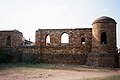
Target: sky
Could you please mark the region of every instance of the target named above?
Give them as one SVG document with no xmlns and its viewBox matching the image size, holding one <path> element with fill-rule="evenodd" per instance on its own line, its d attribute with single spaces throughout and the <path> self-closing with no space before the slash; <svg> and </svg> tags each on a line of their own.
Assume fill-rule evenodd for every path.
<svg viewBox="0 0 120 80">
<path fill-rule="evenodd" d="M 112 18 L 116 20 L 117 24 L 117 47 L 119 47 L 120 48 L 120 8 L 120 0 L 0 0 L 0 30 L 12 30 L 16 29 L 23 33 L 23 36 L 27 39 L 31 38 L 31 41 L 35 41 L 35 31 L 39 29 L 54 29 L 79 28 L 92 28 L 92 22 L 97 18 L 101 16 L 107 16 Z"/>
</svg>

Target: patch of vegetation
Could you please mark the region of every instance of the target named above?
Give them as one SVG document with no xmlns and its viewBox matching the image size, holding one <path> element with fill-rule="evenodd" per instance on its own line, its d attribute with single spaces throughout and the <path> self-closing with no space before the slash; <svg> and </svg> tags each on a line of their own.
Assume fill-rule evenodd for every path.
<svg viewBox="0 0 120 80">
<path fill-rule="evenodd" d="M 20 55 L 20 54 L 16 52 L 16 50 L 11 49 L 13 48 L 4 48 L 6 49 L 3 48 L 1 49 L 0 50 L 0 65 L 3 64 L 10 63 L 14 63 L 12 64 L 19 62 L 21 62 L 22 57 L 21 59 L 22 55 Z"/>
<path fill-rule="evenodd" d="M 23 55 L 22 58 L 23 58 L 22 61 L 23 62 L 27 64 L 35 64 L 39 63 L 38 55 L 31 53 L 27 53 Z"/>
<path fill-rule="evenodd" d="M 0 63 L 7 63 L 11 62 L 11 58 L 10 60 L 11 57 L 12 56 L 6 53 L 2 50 L 0 50 Z"/>
</svg>

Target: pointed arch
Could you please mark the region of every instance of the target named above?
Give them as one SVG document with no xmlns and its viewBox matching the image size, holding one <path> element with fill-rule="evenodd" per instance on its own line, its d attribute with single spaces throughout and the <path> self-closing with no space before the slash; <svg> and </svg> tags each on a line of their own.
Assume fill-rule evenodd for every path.
<svg viewBox="0 0 120 80">
<path fill-rule="evenodd" d="M 46 38 L 46 44 L 50 44 L 50 35 L 47 35 Z"/>
<path fill-rule="evenodd" d="M 81 39 L 81 45 L 85 44 L 85 38 L 83 36 Z"/>
<path fill-rule="evenodd" d="M 102 46 L 103 44 L 107 44 L 107 36 L 106 32 L 102 32 L 101 35 L 101 42 Z"/>
<path fill-rule="evenodd" d="M 69 35 L 67 33 L 63 33 L 61 36 L 61 43 L 69 43 Z"/>
<path fill-rule="evenodd" d="M 7 36 L 6 42 L 6 46 L 11 46 L 11 36 Z"/>
</svg>

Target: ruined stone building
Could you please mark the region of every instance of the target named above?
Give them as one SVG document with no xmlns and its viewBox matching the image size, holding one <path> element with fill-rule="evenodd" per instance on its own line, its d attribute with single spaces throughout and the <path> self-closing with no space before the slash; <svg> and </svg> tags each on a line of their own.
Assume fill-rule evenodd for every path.
<svg viewBox="0 0 120 80">
<path fill-rule="evenodd" d="M 92 28 L 85 28 L 67 29 L 39 29 L 36 31 L 35 40 L 35 45 L 30 47 L 25 47 L 21 44 L 23 44 L 22 37 L 22 33 L 18 31 L 15 30 L 11 31 L 0 31 L 0 47 L 19 47 L 18 50 L 21 54 L 22 52 L 22 57 L 23 61 L 27 59 L 34 57 L 29 55 L 36 55 L 35 58 L 38 62 L 47 63 L 64 63 L 75 64 L 92 66 L 107 67 L 115 67 L 119 65 L 119 61 L 120 59 L 117 51 L 116 40 L 116 24 L 117 24 L 115 20 L 109 17 L 103 16 L 95 20 L 92 24 Z M 65 34 L 68 41 L 65 43 L 61 41 L 63 41 L 62 38 Z"/>
<path fill-rule="evenodd" d="M 4 31 L 0 31 L 0 47 L 18 47 L 22 46 L 23 40 L 22 42 L 22 37 L 23 37 L 22 33 L 17 30 L 12 30 L 6 31 L 8 30 Z"/>
</svg>

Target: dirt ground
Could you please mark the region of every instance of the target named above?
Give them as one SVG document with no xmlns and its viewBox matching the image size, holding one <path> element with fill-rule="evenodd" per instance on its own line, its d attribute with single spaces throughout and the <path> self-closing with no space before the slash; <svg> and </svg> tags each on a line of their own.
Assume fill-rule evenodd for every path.
<svg viewBox="0 0 120 80">
<path fill-rule="evenodd" d="M 82 70 L 80 71 L 70 70 L 54 69 L 47 69 L 31 68 L 27 68 L 21 67 L 19 68 L 14 68 L 10 69 L 0 70 L 0 80 L 73 80 L 82 79 L 89 78 L 100 77 L 104 77 L 113 75 L 117 75 L 120 74 L 120 70 L 106 70 L 102 71 L 104 70 L 101 71 L 96 69 L 97 70 Z"/>
</svg>

